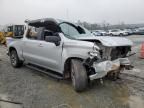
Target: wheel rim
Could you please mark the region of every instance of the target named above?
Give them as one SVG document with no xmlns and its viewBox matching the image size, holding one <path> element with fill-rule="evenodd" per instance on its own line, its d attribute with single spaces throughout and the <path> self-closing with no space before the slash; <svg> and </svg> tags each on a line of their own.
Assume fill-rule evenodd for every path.
<svg viewBox="0 0 144 108">
<path fill-rule="evenodd" d="M 74 66 L 72 64 L 71 71 L 71 77 L 73 86 L 75 86 L 75 77 Z"/>
<path fill-rule="evenodd" d="M 13 52 L 11 55 L 11 61 L 12 65 L 16 65 L 16 56 Z"/>
</svg>

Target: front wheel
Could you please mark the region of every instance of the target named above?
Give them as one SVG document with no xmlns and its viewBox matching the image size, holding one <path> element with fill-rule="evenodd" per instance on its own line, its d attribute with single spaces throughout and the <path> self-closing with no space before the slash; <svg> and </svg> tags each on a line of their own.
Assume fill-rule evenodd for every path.
<svg viewBox="0 0 144 108">
<path fill-rule="evenodd" d="M 72 84 L 74 88 L 77 92 L 80 92 L 86 89 L 88 82 L 88 78 L 87 74 L 86 69 L 83 65 L 81 61 L 76 59 L 73 59 L 71 62 L 71 74 Z"/>
<path fill-rule="evenodd" d="M 10 57 L 11 65 L 16 68 L 22 66 L 23 62 L 19 60 L 16 50 L 12 50 L 10 53 Z"/>
</svg>

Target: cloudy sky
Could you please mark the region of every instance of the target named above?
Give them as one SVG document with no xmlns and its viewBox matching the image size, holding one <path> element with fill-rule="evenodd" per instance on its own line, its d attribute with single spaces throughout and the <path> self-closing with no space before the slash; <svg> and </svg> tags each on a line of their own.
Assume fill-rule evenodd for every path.
<svg viewBox="0 0 144 108">
<path fill-rule="evenodd" d="M 25 19 L 36 19 L 41 18 L 52 17 L 62 19 L 67 19 L 73 21 L 81 20 L 82 21 L 87 21 L 91 23 L 100 23 L 104 21 L 108 22 L 112 24 L 116 24 L 121 22 L 130 23 L 144 23 L 144 0 L 0 0 L 0 25 L 11 23 L 23 23 Z"/>
</svg>

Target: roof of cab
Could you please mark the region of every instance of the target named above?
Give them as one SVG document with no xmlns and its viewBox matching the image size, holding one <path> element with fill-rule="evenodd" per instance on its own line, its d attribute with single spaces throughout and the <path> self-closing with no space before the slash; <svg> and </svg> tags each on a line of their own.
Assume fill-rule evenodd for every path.
<svg viewBox="0 0 144 108">
<path fill-rule="evenodd" d="M 30 20 L 25 20 L 25 22 L 29 24 L 41 22 L 41 23 L 50 21 L 55 22 L 57 21 L 53 18 L 44 18 L 42 19 Z"/>
<path fill-rule="evenodd" d="M 29 20 L 25 20 L 25 23 L 30 24 L 30 25 L 36 23 L 40 23 L 51 22 L 55 22 L 57 24 L 64 22 L 68 22 L 70 21 L 66 21 L 61 19 L 47 18 L 43 18 L 43 19 Z"/>
<path fill-rule="evenodd" d="M 24 21 L 30 26 L 39 27 L 44 27 L 52 31 L 59 32 L 60 30 L 59 26 L 58 25 L 59 23 L 56 19 L 52 18 L 45 18 L 43 19 L 32 20 L 28 20 Z"/>
</svg>

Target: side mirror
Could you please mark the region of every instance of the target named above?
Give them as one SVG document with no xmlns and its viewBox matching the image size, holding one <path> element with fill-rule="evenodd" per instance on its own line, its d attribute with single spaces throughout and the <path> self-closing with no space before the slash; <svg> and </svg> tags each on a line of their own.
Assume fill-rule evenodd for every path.
<svg viewBox="0 0 144 108">
<path fill-rule="evenodd" d="M 58 36 L 46 36 L 45 39 L 46 42 L 50 42 L 55 44 L 57 46 L 61 45 L 60 44 L 61 38 Z"/>
</svg>

